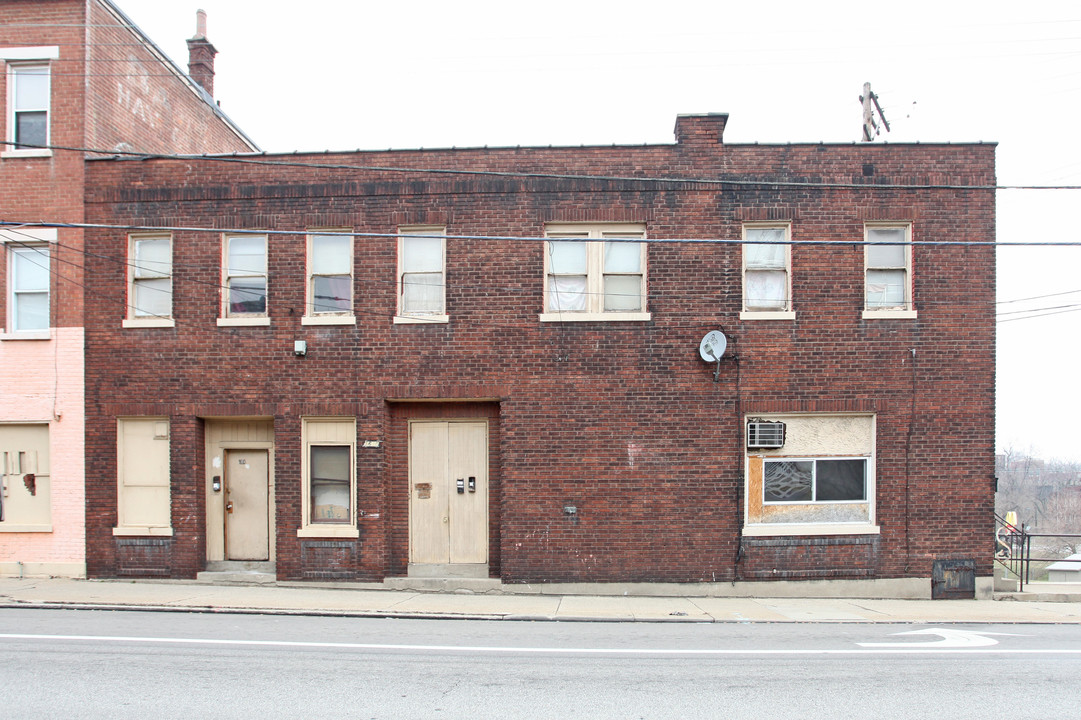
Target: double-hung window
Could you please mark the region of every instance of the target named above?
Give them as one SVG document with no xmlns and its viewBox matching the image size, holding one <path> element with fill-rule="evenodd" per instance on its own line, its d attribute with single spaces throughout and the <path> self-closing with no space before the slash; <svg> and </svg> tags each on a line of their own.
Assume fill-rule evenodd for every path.
<svg viewBox="0 0 1081 720">
<path fill-rule="evenodd" d="M 124 323 L 124 327 L 174 327 L 172 316 L 172 244 L 170 235 L 154 235 L 150 236 L 132 236 L 129 241 L 129 283 L 128 316 Z"/>
<path fill-rule="evenodd" d="M 305 418 L 303 422 L 303 516 L 298 535 L 302 537 L 358 537 L 357 525 L 355 467 L 356 431 L 355 420 L 351 418 Z"/>
<path fill-rule="evenodd" d="M 398 246 L 398 305 L 395 322 L 402 323 L 447 322 L 449 318 L 446 311 L 446 236 L 445 227 L 415 227 L 399 227 Z"/>
<path fill-rule="evenodd" d="M 50 326 L 50 253 L 48 245 L 30 244 L 19 244 L 11 247 L 9 252 L 11 299 L 10 326 L 13 333 L 32 331 L 47 331 Z"/>
<path fill-rule="evenodd" d="M 646 248 L 644 227 L 640 225 L 581 225 L 559 224 L 546 227 L 544 312 L 539 317 L 543 321 L 626 320 L 648 320 L 650 316 L 646 309 Z"/>
<path fill-rule="evenodd" d="M 308 234 L 308 272 L 306 312 L 302 324 L 356 324 L 353 312 L 353 255 L 352 236 L 344 234 Z"/>
<path fill-rule="evenodd" d="M 912 263 L 911 226 L 906 224 L 866 225 L 865 230 L 865 304 L 864 317 L 914 317 L 912 298 Z"/>
<path fill-rule="evenodd" d="M 238 235 L 226 235 L 224 239 L 223 298 L 222 316 L 218 320 L 218 325 L 269 325 L 267 310 L 268 287 L 267 264 L 267 235 Z"/>
<path fill-rule="evenodd" d="M 740 316 L 745 319 L 757 318 L 766 319 L 792 319 L 791 284 L 791 246 L 789 240 L 790 226 L 786 224 L 768 225 L 748 224 L 743 227 L 743 311 Z"/>
<path fill-rule="evenodd" d="M 9 127 L 8 140 L 14 143 L 14 150 L 45 150 L 49 142 L 50 76 L 48 64 L 36 64 L 11 64 L 8 69 L 9 97 Z"/>
</svg>

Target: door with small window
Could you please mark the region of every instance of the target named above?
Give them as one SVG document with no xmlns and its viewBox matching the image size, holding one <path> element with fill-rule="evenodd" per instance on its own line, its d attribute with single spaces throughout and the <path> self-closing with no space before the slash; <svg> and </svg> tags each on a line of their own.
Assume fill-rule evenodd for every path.
<svg viewBox="0 0 1081 720">
<path fill-rule="evenodd" d="M 410 424 L 409 451 L 410 507 L 410 562 L 417 564 L 483 564 L 488 562 L 488 493 L 487 422 L 481 421 L 440 422 L 418 421 Z"/>
</svg>

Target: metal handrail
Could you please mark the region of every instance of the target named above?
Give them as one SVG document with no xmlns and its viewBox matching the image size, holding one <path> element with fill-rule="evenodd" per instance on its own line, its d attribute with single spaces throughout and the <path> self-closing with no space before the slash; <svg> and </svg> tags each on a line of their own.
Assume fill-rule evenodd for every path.
<svg viewBox="0 0 1081 720">
<path fill-rule="evenodd" d="M 1081 563 L 1081 559 L 1032 557 L 1032 538 L 1042 538 L 1081 539 L 1081 534 L 1055 533 L 1031 533 L 1023 523 L 1012 524 L 994 512 L 996 523 L 996 546 L 995 561 L 1004 566 L 1019 578 L 1019 591 L 1023 591 L 1026 583 L 1031 584 L 1031 563 L 1036 562 L 1058 562 Z"/>
</svg>

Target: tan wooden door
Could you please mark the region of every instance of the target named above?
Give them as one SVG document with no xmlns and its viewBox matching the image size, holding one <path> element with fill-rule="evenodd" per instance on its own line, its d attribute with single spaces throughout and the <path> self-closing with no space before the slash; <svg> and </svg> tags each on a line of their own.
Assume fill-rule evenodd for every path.
<svg viewBox="0 0 1081 720">
<path fill-rule="evenodd" d="M 409 466 L 410 486 L 410 562 L 420 564 L 473 564 L 486 563 L 488 559 L 488 526 L 487 427 L 486 422 L 415 422 L 410 424 Z"/>
<path fill-rule="evenodd" d="M 225 540 L 227 560 L 264 561 L 269 560 L 269 519 L 268 454 L 267 450 L 234 450 L 226 452 Z"/>
</svg>

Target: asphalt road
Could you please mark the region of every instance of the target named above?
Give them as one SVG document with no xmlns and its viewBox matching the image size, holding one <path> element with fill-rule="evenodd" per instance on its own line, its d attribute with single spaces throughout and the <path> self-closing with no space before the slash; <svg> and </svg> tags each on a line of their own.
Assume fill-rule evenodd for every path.
<svg viewBox="0 0 1081 720">
<path fill-rule="evenodd" d="M 11 718 L 651 718 L 990 718 L 1078 718 L 1081 712 L 1081 627 L 1074 625 L 959 625 L 607 623 L 413 620 L 154 612 L 0 609 L 0 675 L 6 682 L 0 717 Z"/>
</svg>

